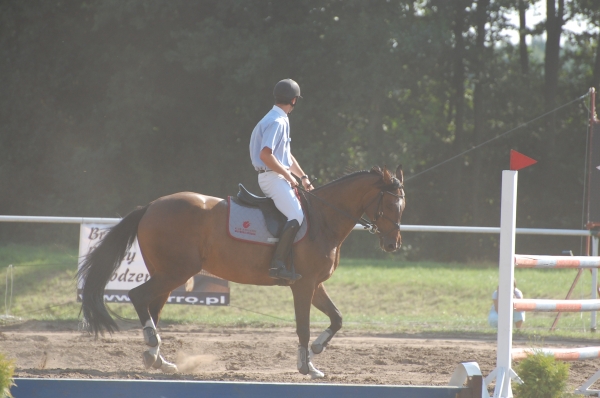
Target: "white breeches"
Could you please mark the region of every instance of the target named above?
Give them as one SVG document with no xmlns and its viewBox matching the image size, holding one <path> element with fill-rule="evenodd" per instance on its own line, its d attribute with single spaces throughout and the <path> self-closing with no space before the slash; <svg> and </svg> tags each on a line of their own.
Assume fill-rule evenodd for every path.
<svg viewBox="0 0 600 398">
<path fill-rule="evenodd" d="M 288 221 L 295 219 L 301 226 L 304 219 L 302 208 L 299 200 L 289 182 L 280 174 L 271 171 L 259 174 L 258 177 L 258 182 L 261 189 L 265 195 L 273 200 L 277 208 L 287 217 Z"/>
</svg>

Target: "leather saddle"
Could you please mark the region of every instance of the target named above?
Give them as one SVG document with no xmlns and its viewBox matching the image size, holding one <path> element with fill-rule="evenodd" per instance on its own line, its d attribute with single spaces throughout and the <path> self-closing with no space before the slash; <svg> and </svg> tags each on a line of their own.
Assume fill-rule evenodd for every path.
<svg viewBox="0 0 600 398">
<path fill-rule="evenodd" d="M 268 230 L 274 237 L 278 238 L 284 226 L 287 221 L 287 217 L 280 212 L 275 205 L 272 199 L 255 195 L 250 192 L 241 184 L 239 184 L 239 191 L 237 195 L 237 200 L 238 204 L 248 207 L 252 207 L 260 209 L 265 219 L 266 225 Z"/>
</svg>

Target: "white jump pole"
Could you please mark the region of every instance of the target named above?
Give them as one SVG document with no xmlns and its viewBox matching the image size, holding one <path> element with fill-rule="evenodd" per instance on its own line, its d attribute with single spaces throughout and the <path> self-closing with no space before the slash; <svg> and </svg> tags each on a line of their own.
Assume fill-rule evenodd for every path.
<svg viewBox="0 0 600 398">
<path fill-rule="evenodd" d="M 513 303 L 515 248 L 517 193 L 518 170 L 536 163 L 537 161 L 511 149 L 510 156 L 510 170 L 503 170 L 502 176 L 499 263 L 498 311 L 497 353 L 497 366 L 484 380 L 486 387 L 495 379 L 496 383 L 493 398 L 513 398 L 511 383 L 512 379 L 521 384 L 523 383 L 511 366 L 512 333 L 513 329 Z"/>
<path fill-rule="evenodd" d="M 511 358 L 513 323 L 513 303 L 514 277 L 514 267 L 517 197 L 518 171 L 510 170 L 504 170 L 502 174 L 501 228 L 500 237 L 499 270 L 498 307 L 498 327 L 497 368 L 500 371 L 496 378 L 496 388 L 494 392 L 494 398 L 513 397 L 511 383 L 514 373 L 511 367 Z M 501 373 L 503 380 L 498 379 Z"/>
</svg>

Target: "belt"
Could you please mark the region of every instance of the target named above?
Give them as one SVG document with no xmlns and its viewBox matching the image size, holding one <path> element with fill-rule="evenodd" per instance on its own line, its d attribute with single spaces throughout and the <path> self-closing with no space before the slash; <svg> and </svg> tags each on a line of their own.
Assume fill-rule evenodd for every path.
<svg viewBox="0 0 600 398">
<path fill-rule="evenodd" d="M 259 174 L 267 172 L 271 172 L 273 170 L 268 170 L 260 169 L 256 171 L 259 173 Z"/>
</svg>

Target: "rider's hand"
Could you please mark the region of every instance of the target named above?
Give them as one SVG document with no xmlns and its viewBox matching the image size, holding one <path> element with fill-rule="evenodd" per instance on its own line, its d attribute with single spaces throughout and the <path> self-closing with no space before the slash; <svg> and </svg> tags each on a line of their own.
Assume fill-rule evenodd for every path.
<svg viewBox="0 0 600 398">
<path fill-rule="evenodd" d="M 286 178 L 292 187 L 294 187 L 298 186 L 298 183 L 294 177 L 289 171 L 287 174 L 287 178 Z"/>
<path fill-rule="evenodd" d="M 310 190 L 314 189 L 314 188 L 312 184 L 308 179 L 309 178 L 304 178 L 306 179 L 302 179 L 302 181 L 304 188 L 308 191 L 312 191 Z"/>
</svg>

